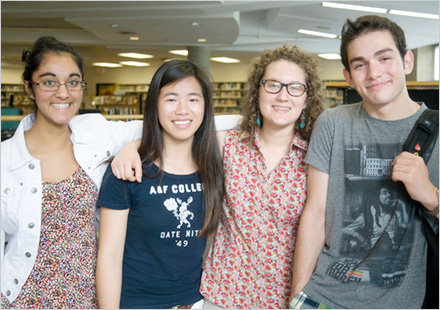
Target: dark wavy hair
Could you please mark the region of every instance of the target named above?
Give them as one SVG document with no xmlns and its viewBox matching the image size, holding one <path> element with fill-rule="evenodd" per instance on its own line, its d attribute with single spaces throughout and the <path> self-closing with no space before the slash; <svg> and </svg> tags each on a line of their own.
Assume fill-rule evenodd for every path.
<svg viewBox="0 0 440 310">
<path fill-rule="evenodd" d="M 304 109 L 305 123 L 305 128 L 300 128 L 299 119 L 295 122 L 294 131 L 300 135 L 305 140 L 309 142 L 314 124 L 318 116 L 323 110 L 322 84 L 318 74 L 318 66 L 316 60 L 296 46 L 290 46 L 286 44 L 281 47 L 273 50 L 264 50 L 262 54 L 258 57 L 254 58 L 248 78 L 249 90 L 244 102 L 243 103 L 243 120 L 241 124 L 241 130 L 250 134 L 251 143 L 253 142 L 256 129 L 260 126 L 257 123 L 257 112 L 259 109 L 259 92 L 261 80 L 268 65 L 274 61 L 283 60 L 291 61 L 301 67 L 305 72 L 307 88 L 306 93 L 307 94 L 306 105 Z"/>
<path fill-rule="evenodd" d="M 358 37 L 369 32 L 380 31 L 389 31 L 393 37 L 398 50 L 402 58 L 403 59 L 407 51 L 407 46 L 404 32 L 401 27 L 394 22 L 387 18 L 375 15 L 366 15 L 358 18 L 354 21 L 347 19 L 342 29 L 341 36 L 340 54 L 342 63 L 347 71 L 350 72 L 349 62 L 347 52 L 348 44 Z"/>
<path fill-rule="evenodd" d="M 214 112 L 212 96 L 212 80 L 208 73 L 190 61 L 186 60 L 171 60 L 160 66 L 154 75 L 150 84 L 144 108 L 143 128 L 141 144 L 139 148 L 139 153 L 142 161 L 151 164 L 158 159 L 160 165 L 159 170 L 153 177 L 163 173 L 163 158 L 164 144 L 162 128 L 159 122 L 158 111 L 158 102 L 160 91 L 163 87 L 189 77 L 194 77 L 199 83 L 201 87 L 204 99 L 204 117 L 201 125 L 195 134 L 192 149 L 192 156 L 198 168 L 198 172 L 203 188 L 204 223 L 199 236 L 205 236 L 216 231 L 218 225 L 220 208 L 224 192 L 224 184 L 222 158 L 218 145 L 214 119 Z"/>
</svg>

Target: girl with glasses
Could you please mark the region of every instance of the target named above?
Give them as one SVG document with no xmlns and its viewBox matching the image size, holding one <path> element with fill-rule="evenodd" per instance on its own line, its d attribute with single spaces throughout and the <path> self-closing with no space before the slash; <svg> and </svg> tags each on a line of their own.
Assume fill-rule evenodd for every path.
<svg viewBox="0 0 440 310">
<path fill-rule="evenodd" d="M 306 188 L 307 166 L 304 159 L 314 122 L 322 110 L 321 82 L 318 76 L 318 68 L 313 58 L 295 46 L 285 45 L 274 50 L 265 50 L 258 58 L 254 59 L 248 79 L 249 91 L 247 98 L 243 105 L 243 118 L 240 131 L 218 132 L 222 143 L 226 191 L 219 227 L 205 263 L 202 281 L 201 292 L 205 299 L 205 309 L 228 308 L 270 308 L 287 309 L 291 285 L 291 277 L 294 249 L 299 220 L 306 198 Z"/>
<path fill-rule="evenodd" d="M 20 123 L 13 137 L 1 143 L 1 194 L 1 308 L 75 308 L 88 309 L 97 307 L 95 283 L 95 271 L 97 248 L 95 227 L 96 223 L 96 202 L 99 189 L 106 167 L 103 162 L 114 155 L 125 143 L 140 138 L 142 122 L 109 122 L 100 114 L 75 116 L 81 104 L 85 85 L 82 58 L 73 48 L 51 37 L 40 37 L 31 50 L 23 52 L 24 69 L 23 78 L 25 90 L 35 104 L 35 112 L 25 117 Z"/>
</svg>

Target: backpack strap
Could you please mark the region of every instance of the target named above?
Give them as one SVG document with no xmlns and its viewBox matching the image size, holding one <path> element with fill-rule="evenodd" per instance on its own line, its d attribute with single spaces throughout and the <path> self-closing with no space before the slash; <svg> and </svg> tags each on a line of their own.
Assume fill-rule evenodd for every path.
<svg viewBox="0 0 440 310">
<path fill-rule="evenodd" d="M 426 109 L 420 116 L 416 122 L 405 143 L 402 150 L 410 152 L 423 157 L 426 164 L 430 157 L 439 133 L 439 112 L 436 110 Z"/>
</svg>

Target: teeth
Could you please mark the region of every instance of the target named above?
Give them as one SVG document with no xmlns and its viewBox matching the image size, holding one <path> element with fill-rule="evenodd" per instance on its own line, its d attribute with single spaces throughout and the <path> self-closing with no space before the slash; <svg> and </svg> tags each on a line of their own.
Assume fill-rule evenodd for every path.
<svg viewBox="0 0 440 310">
<path fill-rule="evenodd" d="M 180 125 L 185 125 L 190 123 L 190 121 L 188 120 L 184 121 L 174 121 L 175 124 Z"/>
<path fill-rule="evenodd" d="M 53 104 L 51 105 L 55 108 L 59 108 L 60 109 L 69 107 L 69 104 Z"/>
<path fill-rule="evenodd" d="M 275 106 L 274 108 L 279 110 L 288 111 L 291 109 L 288 107 Z"/>
</svg>

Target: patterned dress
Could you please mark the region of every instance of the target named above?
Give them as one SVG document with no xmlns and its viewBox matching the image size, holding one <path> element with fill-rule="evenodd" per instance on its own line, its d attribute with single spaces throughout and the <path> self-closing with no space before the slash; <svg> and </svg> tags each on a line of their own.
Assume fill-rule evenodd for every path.
<svg viewBox="0 0 440 310">
<path fill-rule="evenodd" d="M 43 183 L 42 220 L 38 253 L 34 267 L 19 296 L 10 304 L 2 294 L 2 308 L 14 308 L 18 309 L 31 308 L 69 308 L 86 309 L 97 308 L 97 303 L 95 281 L 95 273 L 97 249 L 95 222 L 95 208 L 98 192 L 96 185 L 80 166 L 77 171 L 70 177 L 60 182 L 48 183 Z"/>
<path fill-rule="evenodd" d="M 259 132 L 255 132 L 255 145 L 249 146 L 249 135 L 234 130 L 226 135 L 224 150 L 224 165 L 226 188 L 226 197 L 224 202 L 218 231 L 205 263 L 201 289 L 202 294 L 217 305 L 224 308 L 264 308 L 288 308 L 288 300 L 290 293 L 293 256 L 300 216 L 305 203 L 307 167 L 304 161 L 307 144 L 298 134 L 293 139 L 290 150 L 272 171 L 267 172 L 265 162 L 260 152 L 260 143 Z"/>
</svg>

